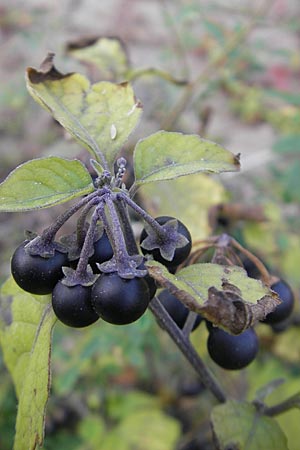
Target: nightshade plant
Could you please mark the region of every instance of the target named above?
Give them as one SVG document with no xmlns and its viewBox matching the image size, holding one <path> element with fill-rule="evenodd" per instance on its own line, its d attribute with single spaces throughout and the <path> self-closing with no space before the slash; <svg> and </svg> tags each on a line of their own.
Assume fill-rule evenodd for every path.
<svg viewBox="0 0 300 450">
<path fill-rule="evenodd" d="M 41 233 L 27 232 L 26 239 L 13 254 L 11 262 L 12 277 L 2 286 L 0 336 L 5 362 L 13 378 L 19 402 L 14 450 L 34 449 L 43 444 L 44 417 L 47 399 L 49 394 L 51 333 L 57 319 L 70 327 L 98 326 L 101 335 L 101 320 L 117 325 L 129 324 L 139 319 L 149 307 L 160 325 L 170 336 L 196 371 L 205 386 L 226 411 L 232 404 L 191 343 L 188 337 L 199 321 L 199 315 L 231 335 L 253 335 L 251 327 L 271 313 L 279 303 L 277 294 L 269 289 L 269 277 L 262 268 L 263 282 L 250 278 L 240 265 L 226 256 L 228 251 L 241 250 L 240 245 L 226 235 L 211 238 L 204 246 L 216 249 L 211 263 L 197 263 L 198 249 L 189 257 L 192 246 L 192 239 L 187 227 L 174 217 L 163 216 L 155 219 L 135 201 L 134 196 L 139 187 L 145 184 L 168 180 L 201 172 L 215 173 L 239 170 L 239 158 L 215 143 L 202 139 L 196 135 L 186 135 L 175 132 L 159 131 L 137 142 L 133 155 L 134 182 L 130 188 L 124 184 L 127 161 L 119 153 L 125 142 L 139 122 L 142 107 L 128 83 L 116 84 L 104 81 L 91 85 L 87 78 L 77 73 L 62 74 L 53 65 L 53 54 L 49 54 L 38 70 L 31 68 L 27 69 L 27 87 L 33 98 L 43 107 L 91 154 L 90 166 L 86 167 L 81 161 L 52 156 L 28 161 L 16 168 L 0 186 L 1 211 L 16 212 L 46 208 L 72 200 L 77 200 Z M 185 307 L 186 315 L 184 322 L 178 325 L 155 294 L 157 287 L 166 289 Z M 247 420 L 257 420 L 256 414 L 260 413 L 262 424 L 268 409 L 261 404 L 259 410 L 249 403 L 234 406 L 247 412 Z M 81 211 L 73 234 L 56 239 L 56 235 L 63 225 L 79 211 Z M 133 211 L 145 225 L 140 239 L 134 235 L 129 212 Z M 269 426 L 270 443 L 276 435 L 280 442 L 285 442 L 281 431 L 273 421 Z M 218 429 L 218 415 L 221 409 L 215 409 L 212 420 L 216 436 L 221 441 L 223 432 Z M 241 363 L 240 368 L 252 360 L 258 350 L 254 348 L 247 360 Z M 32 328 L 24 350 L 23 336 L 28 332 L 28 324 Z M 231 361 L 225 368 L 238 368 Z M 167 269 L 177 267 L 175 275 Z M 97 174 L 93 180 L 90 170 Z M 37 328 L 32 335 L 33 323 Z M 217 336 L 215 329 L 209 334 Z"/>
</svg>

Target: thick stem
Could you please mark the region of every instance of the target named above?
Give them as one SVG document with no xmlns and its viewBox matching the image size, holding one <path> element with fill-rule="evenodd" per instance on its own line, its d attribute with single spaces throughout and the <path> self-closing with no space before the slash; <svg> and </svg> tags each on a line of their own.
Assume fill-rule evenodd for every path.
<svg viewBox="0 0 300 450">
<path fill-rule="evenodd" d="M 51 242 L 54 238 L 59 229 L 63 226 L 65 222 L 76 213 L 76 212 L 93 199 L 102 194 L 98 192 L 100 191 L 95 191 L 83 198 L 70 208 L 59 216 L 57 218 L 53 223 L 43 231 L 42 235 L 42 239 L 46 242 Z"/>
<path fill-rule="evenodd" d="M 79 277 L 80 278 L 85 276 L 89 258 L 92 248 L 94 240 L 94 235 L 96 228 L 97 222 L 99 219 L 99 211 L 97 207 L 93 213 L 91 220 L 83 245 L 80 255 L 80 258 L 78 264 L 77 263 L 76 273 Z"/>
<path fill-rule="evenodd" d="M 233 238 L 231 238 L 231 242 L 232 246 L 233 246 L 248 258 L 255 264 L 259 271 L 261 275 L 263 281 L 266 285 L 270 285 L 271 283 L 271 276 L 266 268 L 259 258 L 245 248 L 240 244 Z"/>
<path fill-rule="evenodd" d="M 127 206 L 124 202 L 123 199 L 116 199 L 115 205 L 121 221 L 123 227 L 127 250 L 129 255 L 135 255 L 139 253 L 138 249 L 132 228 L 129 217 L 128 213 Z"/>
<path fill-rule="evenodd" d="M 197 313 L 193 312 L 194 311 L 189 311 L 189 313 L 183 327 L 182 331 L 183 335 L 187 337 L 188 338 L 195 324 L 197 317 Z"/>
<path fill-rule="evenodd" d="M 213 376 L 203 362 L 188 339 L 177 326 L 156 297 L 154 297 L 149 305 L 150 310 L 152 311 L 161 327 L 167 332 L 186 358 L 188 360 L 199 376 L 202 383 L 215 397 L 220 403 L 226 402 L 226 395 Z"/>
<path fill-rule="evenodd" d="M 117 198 L 122 199 L 142 218 L 145 222 L 149 224 L 159 237 L 163 240 L 167 237 L 167 233 L 163 227 L 151 216 L 142 208 L 138 205 L 126 195 L 119 193 L 121 194 L 117 194 Z"/>
<path fill-rule="evenodd" d="M 86 236 L 85 227 L 86 219 L 92 207 L 96 205 L 100 201 L 97 197 L 93 199 L 84 207 L 77 222 L 77 241 L 78 247 L 82 247 L 83 244 Z"/>
<path fill-rule="evenodd" d="M 121 265 L 128 260 L 129 256 L 127 250 L 126 244 L 123 233 L 117 213 L 113 202 L 109 193 L 104 199 L 110 216 L 111 222 L 109 222 L 104 209 L 101 213 L 101 217 L 107 234 L 110 242 L 112 246 L 114 255 L 117 265 Z"/>
<path fill-rule="evenodd" d="M 300 395 L 298 394 L 297 394 L 287 399 L 276 405 L 271 406 L 269 407 L 265 406 L 262 410 L 264 415 L 266 415 L 272 417 L 279 415 L 294 408 L 298 408 L 299 410 L 300 400 Z"/>
</svg>

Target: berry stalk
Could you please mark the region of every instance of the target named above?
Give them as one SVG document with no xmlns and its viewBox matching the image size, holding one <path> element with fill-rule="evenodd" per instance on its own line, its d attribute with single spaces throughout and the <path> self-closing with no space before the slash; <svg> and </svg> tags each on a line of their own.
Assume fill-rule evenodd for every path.
<svg viewBox="0 0 300 450">
<path fill-rule="evenodd" d="M 125 201 L 143 220 L 151 226 L 151 227 L 155 232 L 159 238 L 163 241 L 167 238 L 167 233 L 165 229 L 150 215 L 142 208 L 138 205 L 125 194 L 121 193 L 119 193 L 116 197 Z"/>
<path fill-rule="evenodd" d="M 43 231 L 41 238 L 46 243 L 51 243 L 54 238 L 56 234 L 63 225 L 79 210 L 85 205 L 87 204 L 96 197 L 102 196 L 102 190 L 98 190 L 93 192 L 80 200 L 74 205 L 69 209 L 56 218 L 56 220 L 48 227 Z"/>
<path fill-rule="evenodd" d="M 195 350 L 191 344 L 187 336 L 183 334 L 183 333 L 171 318 L 160 303 L 158 299 L 154 296 L 149 305 L 150 309 L 156 318 L 159 324 L 170 336 L 174 342 L 195 370 L 199 376 L 201 381 L 204 385 L 214 396 L 220 403 L 226 403 L 226 395 L 222 389 Z"/>
</svg>

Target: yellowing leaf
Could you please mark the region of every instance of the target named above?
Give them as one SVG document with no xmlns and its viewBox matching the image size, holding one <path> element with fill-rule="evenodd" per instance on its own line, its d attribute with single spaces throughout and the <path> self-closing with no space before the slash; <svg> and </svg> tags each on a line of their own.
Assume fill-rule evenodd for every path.
<svg viewBox="0 0 300 450">
<path fill-rule="evenodd" d="M 209 176 L 202 174 L 189 176 L 188 179 L 182 178 L 165 182 L 150 183 L 141 186 L 139 193 L 148 212 L 155 217 L 162 215 L 167 215 L 175 217 L 182 221 L 190 231 L 193 241 L 206 238 L 211 233 L 211 229 L 208 219 L 208 211 L 212 205 L 219 204 L 225 200 L 225 191 L 221 184 Z"/>
<path fill-rule="evenodd" d="M 133 450 L 173 450 L 180 434 L 180 425 L 176 420 L 168 416 L 158 409 L 150 410 L 139 410 L 126 416 L 114 430 L 107 434 L 99 450 Z"/>
<path fill-rule="evenodd" d="M 13 171 L 8 176 L 0 185 L 0 211 L 22 211 L 49 207 L 89 193 L 94 190 L 92 179 L 87 170 L 81 162 L 77 160 L 68 160 L 57 157 L 49 157 L 29 161 L 19 166 Z"/>
<path fill-rule="evenodd" d="M 56 319 L 50 304 L 50 296 L 39 296 L 26 293 L 17 286 L 11 277 L 2 287 L 0 307 L 1 311 L 0 326 L 0 339 L 5 363 L 12 376 L 19 401 L 18 409 L 14 450 L 33 450 L 43 443 L 45 410 L 50 388 L 50 368 L 51 332 Z"/>
<path fill-rule="evenodd" d="M 260 415 L 252 404 L 244 402 L 228 401 L 227 403 L 214 407 L 211 416 L 213 430 L 220 450 L 225 450 L 230 448 L 241 450 L 288 450 L 286 436 L 273 418 Z"/>
<path fill-rule="evenodd" d="M 101 38 L 83 39 L 69 43 L 67 49 L 69 55 L 88 65 L 93 65 L 98 69 L 103 79 L 116 81 L 124 79 L 129 66 L 128 60 L 124 45 L 120 39 L 116 38 L 100 37 Z"/>
<path fill-rule="evenodd" d="M 154 261 L 148 261 L 147 266 L 150 273 L 161 285 L 165 287 L 188 307 L 192 310 L 202 315 L 216 325 L 234 334 L 239 334 L 259 320 L 261 320 L 279 304 L 277 294 L 270 290 L 260 281 L 248 277 L 246 272 L 241 267 L 233 266 L 225 266 L 211 263 L 195 264 L 184 268 L 173 275 L 162 265 Z"/>
<path fill-rule="evenodd" d="M 30 93 L 36 101 L 49 111 L 58 122 L 76 139 L 89 150 L 93 157 L 101 163 L 105 169 L 112 169 L 113 163 L 121 147 L 138 123 L 141 112 L 141 104 L 135 99 L 133 91 L 130 85 L 126 83 L 120 84 L 115 84 L 103 81 L 91 85 L 88 79 L 78 73 L 60 74 L 53 65 L 53 54 L 49 54 L 39 71 L 33 68 L 27 69 L 27 86 Z M 112 136 L 112 129 L 115 130 Z"/>
<path fill-rule="evenodd" d="M 182 176 L 200 172 L 207 172 L 216 173 L 228 171 L 235 171 L 239 169 L 239 158 L 220 146 L 210 141 L 202 139 L 197 135 L 186 135 L 175 132 L 159 131 L 138 142 L 134 151 L 134 167 L 136 179 L 136 185 L 147 183 L 173 179 Z"/>
</svg>

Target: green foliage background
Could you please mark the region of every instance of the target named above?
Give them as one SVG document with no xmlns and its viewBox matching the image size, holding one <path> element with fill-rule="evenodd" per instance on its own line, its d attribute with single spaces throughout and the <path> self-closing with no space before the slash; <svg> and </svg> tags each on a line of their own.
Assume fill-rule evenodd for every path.
<svg viewBox="0 0 300 450">
<path fill-rule="evenodd" d="M 237 134 L 240 126 L 251 125 L 254 134 L 255 127 L 264 124 L 272 130 L 274 141 L 271 157 L 260 169 L 248 170 L 235 177 L 225 177 L 221 180 L 204 177 L 192 179 L 191 207 L 186 208 L 186 201 L 176 203 L 176 215 L 185 222 L 191 222 L 194 240 L 204 238 L 212 231 L 207 215 L 210 206 L 228 200 L 261 205 L 269 221 L 260 223 L 241 221 L 230 223 L 230 231 L 245 245 L 258 254 L 274 272 L 283 276 L 293 287 L 297 301 L 295 314 L 299 314 L 299 267 L 300 263 L 299 212 L 299 191 L 300 94 L 294 84 L 299 74 L 299 56 L 295 51 L 281 52 L 280 46 L 268 49 L 269 55 L 263 62 L 257 58 L 257 40 L 248 45 L 247 38 L 233 41 L 246 26 L 248 11 L 239 11 L 233 25 L 224 25 L 222 18 L 228 10 L 211 11 L 208 4 L 204 7 L 195 2 L 176 1 L 171 9 L 163 9 L 163 29 L 170 37 L 170 44 L 161 49 L 157 64 L 167 70 L 145 70 L 141 72 L 125 58 L 122 49 L 114 43 L 105 60 L 96 52 L 83 57 L 88 60 L 87 73 L 97 79 L 117 81 L 132 80 L 145 105 L 145 117 L 135 137 L 127 145 L 125 150 L 131 151 L 133 141 L 148 134 L 145 130 L 157 131 L 164 128 L 174 105 L 188 88 L 180 82 L 186 78 L 196 79 L 199 73 L 189 72 L 182 56 L 197 53 L 202 62 L 211 64 L 214 70 L 192 86 L 193 100 L 178 117 L 172 130 L 195 133 L 218 142 L 219 136 L 211 135 L 205 120 L 213 120 L 214 112 L 207 113 L 220 94 L 225 103 L 227 114 L 234 118 Z M 45 450 L 57 448 L 86 450 L 133 449 L 154 450 L 183 449 L 188 440 L 197 439 L 198 444 L 212 448 L 211 432 L 208 422 L 208 413 L 214 405 L 210 395 L 199 387 L 195 376 L 168 338 L 157 326 L 148 312 L 139 322 L 123 329 L 102 323 L 78 332 L 56 324 L 53 345 L 53 385 L 47 412 Z M 45 50 L 40 39 L 43 25 L 51 29 L 56 16 L 30 6 L 22 11 L 13 3 L 5 6 L 1 26 L 7 39 L 8 64 L 16 40 L 21 40 L 27 61 L 16 61 L 4 80 L 5 89 L 1 89 L 1 181 L 12 167 L 34 156 L 56 155 L 65 157 L 82 154 L 79 144 L 64 141 L 61 129 L 42 115 L 42 126 L 35 130 L 33 125 L 41 111 L 29 100 L 23 77 L 24 67 L 35 59 L 39 62 Z M 205 343 L 207 332 L 204 326 L 194 333 L 193 342 L 201 355 L 234 398 L 252 400 L 259 389 L 274 379 L 283 378 L 284 382 L 267 397 L 268 405 L 274 404 L 299 391 L 300 328 L 299 323 L 283 333 L 276 334 L 259 324 L 261 351 L 256 361 L 240 373 L 224 372 L 212 363 L 206 353 Z M 8 262 L 13 249 L 21 239 L 23 229 L 34 226 L 41 229 L 57 215 L 58 208 L 53 212 L 35 213 L 19 216 L 3 215 L 1 226 L 2 267 L 1 280 L 6 279 L 9 271 Z M 11 380 L 0 355 L 0 449 L 7 450 L 12 446 L 16 416 L 16 399 Z M 146 186 L 141 189 L 141 197 L 152 213 L 161 209 L 170 215 L 172 207 L 171 193 L 163 184 L 158 187 Z M 279 416 L 276 420 L 287 437 L 289 450 L 298 450 L 300 411 L 296 409 Z M 260 82 L 273 66 L 273 60 L 287 71 L 289 84 L 284 90 L 276 85 L 267 86 Z M 58 56 L 70 70 L 77 70 L 82 58 L 82 51 L 63 57 L 63 50 Z M 288 10 L 284 20 L 279 24 L 274 17 L 274 27 L 296 33 L 299 27 Z M 178 179 L 171 188 L 181 200 L 187 196 L 185 183 Z M 257 22 L 267 20 L 267 12 L 255 13 Z M 231 50 L 224 53 L 224 42 L 232 42 Z M 65 44 L 66 36 L 60 35 L 58 48 Z M 155 202 L 158 190 L 160 195 L 162 204 Z M 142 432 L 151 424 L 149 435 Z M 137 436 L 138 442 L 132 442 L 132 436 Z M 258 150 L 254 156 L 259 160 L 260 154 Z"/>
</svg>

